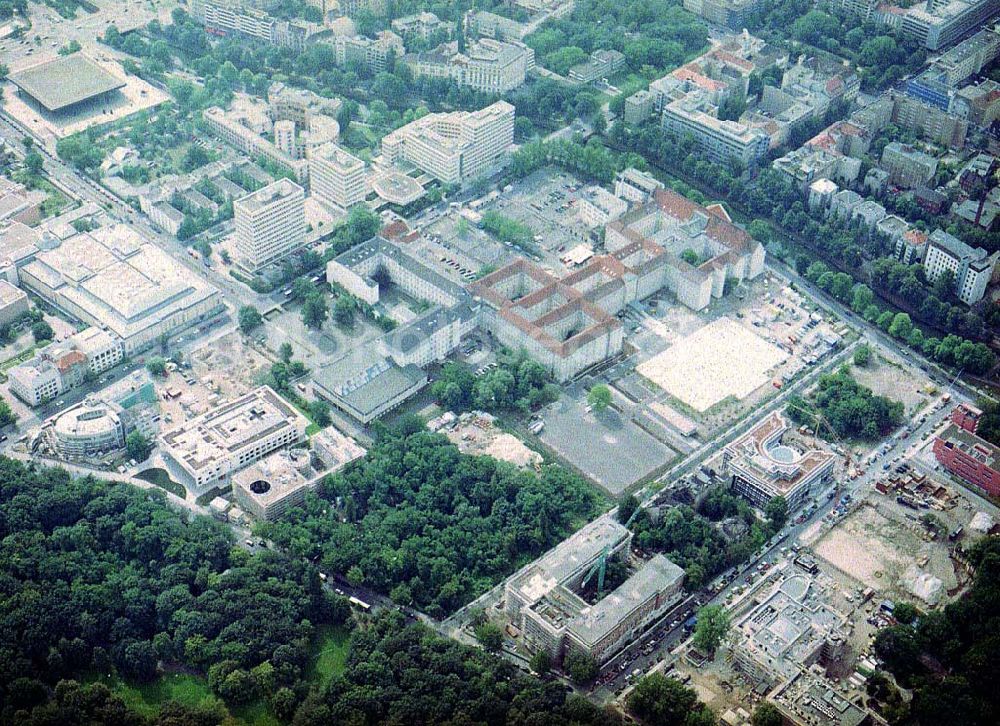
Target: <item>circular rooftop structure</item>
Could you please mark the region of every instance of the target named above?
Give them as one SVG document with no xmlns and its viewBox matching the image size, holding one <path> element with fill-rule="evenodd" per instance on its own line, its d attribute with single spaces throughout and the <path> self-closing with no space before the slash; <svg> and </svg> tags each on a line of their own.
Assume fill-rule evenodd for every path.
<svg viewBox="0 0 1000 726">
<path fill-rule="evenodd" d="M 780 444 L 770 449 L 768 453 L 774 460 L 780 463 L 787 464 L 795 463 L 800 458 L 800 454 L 793 448 L 787 445 Z"/>
<path fill-rule="evenodd" d="M 397 172 L 391 172 L 378 179 L 373 183 L 373 189 L 379 197 L 390 203 L 402 206 L 408 205 L 423 196 L 425 190 L 416 180 L 404 174 Z"/>
<path fill-rule="evenodd" d="M 249 485 L 249 489 L 255 494 L 261 495 L 266 493 L 271 489 L 271 485 L 269 481 L 260 479 L 254 481 Z"/>
</svg>

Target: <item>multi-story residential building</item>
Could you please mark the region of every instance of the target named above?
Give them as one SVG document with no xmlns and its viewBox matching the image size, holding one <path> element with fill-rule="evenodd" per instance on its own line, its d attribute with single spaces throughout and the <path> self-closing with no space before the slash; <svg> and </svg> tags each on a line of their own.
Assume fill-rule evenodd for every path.
<svg viewBox="0 0 1000 726">
<path fill-rule="evenodd" d="M 958 149 L 964 147 L 969 121 L 936 106 L 929 105 L 918 100 L 901 94 L 895 94 L 894 98 L 892 122 L 896 125 L 934 143 Z"/>
<path fill-rule="evenodd" d="M 879 223 L 887 217 L 887 213 L 884 207 L 876 202 L 871 200 L 865 200 L 855 207 L 851 212 L 850 218 L 853 220 L 859 220 L 862 227 L 869 232 L 873 231 Z"/>
<path fill-rule="evenodd" d="M 161 435 L 160 444 L 171 466 L 187 484 L 200 490 L 225 480 L 234 472 L 259 460 L 274 451 L 304 441 L 308 420 L 268 386 L 262 386 L 243 396 L 214 408 L 191 420 Z"/>
<path fill-rule="evenodd" d="M 830 205 L 829 212 L 830 216 L 836 217 L 845 220 L 849 219 L 854 208 L 863 202 L 863 198 L 857 193 L 852 190 L 844 189 L 833 195 Z"/>
<path fill-rule="evenodd" d="M 415 37 L 423 40 L 442 35 L 451 35 L 455 24 L 440 20 L 433 12 L 421 12 L 392 20 L 391 29 L 405 40 Z"/>
<path fill-rule="evenodd" d="M 313 197 L 342 209 L 347 209 L 356 204 L 363 202 L 368 192 L 365 163 L 334 144 L 328 144 L 313 151 L 309 159 L 310 169 L 310 186 Z"/>
<path fill-rule="evenodd" d="M 692 137 L 704 155 L 715 162 L 724 163 L 735 160 L 747 165 L 752 164 L 765 155 L 770 147 L 769 137 L 758 128 L 738 121 L 722 121 L 717 118 L 717 108 L 704 97 L 698 94 L 692 94 L 666 105 L 662 118 L 663 129 L 679 138 Z"/>
<path fill-rule="evenodd" d="M 124 349 L 121 341 L 107 331 L 94 327 L 90 327 L 70 337 L 67 341 L 74 349 L 83 353 L 87 359 L 87 366 L 91 373 L 96 376 L 114 367 L 124 360 Z"/>
<path fill-rule="evenodd" d="M 524 83 L 527 72 L 534 67 L 534 51 L 519 41 L 501 41 L 485 38 L 468 44 L 463 53 L 459 51 L 457 41 L 447 42 L 428 52 L 407 54 L 403 60 L 416 77 L 448 78 L 463 86 L 487 93 L 506 93 L 519 87 Z"/>
<path fill-rule="evenodd" d="M 761 0 L 684 0 L 683 7 L 690 12 L 706 19 L 711 23 L 729 28 L 737 31 L 746 27 L 751 15 L 761 6 Z"/>
<path fill-rule="evenodd" d="M 500 40 L 516 40 L 521 41 L 529 32 L 530 27 L 526 24 L 483 10 L 470 10 L 466 15 L 466 29 L 480 36 L 494 38 Z"/>
<path fill-rule="evenodd" d="M 594 186 L 582 191 L 577 201 L 577 211 L 581 220 L 589 227 L 595 227 L 602 226 L 621 217 L 628 210 L 628 203 L 603 188 Z"/>
<path fill-rule="evenodd" d="M 895 215 L 886 216 L 876 223 L 875 230 L 887 240 L 894 248 L 898 243 L 911 228 L 909 224 L 903 219 Z"/>
<path fill-rule="evenodd" d="M 889 182 L 889 173 L 878 167 L 872 167 L 866 174 L 863 181 L 863 190 L 871 196 L 880 197 L 887 191 Z"/>
<path fill-rule="evenodd" d="M 723 469 L 730 475 L 732 489 L 755 507 L 763 510 L 771 500 L 781 495 L 786 501 L 790 512 L 796 510 L 806 498 L 817 493 L 820 487 L 832 478 L 835 457 L 831 452 L 819 449 L 800 449 L 782 442 L 783 435 L 791 428 L 785 418 L 778 412 L 774 412 L 762 422 L 724 448 Z"/>
<path fill-rule="evenodd" d="M 902 235 L 896 242 L 894 250 L 897 258 L 905 264 L 914 264 L 922 262 L 926 254 L 929 235 L 921 230 L 915 228 L 911 228 Z"/>
<path fill-rule="evenodd" d="M 339 35 L 321 41 L 333 46 L 337 65 L 342 67 L 349 61 L 357 61 L 364 64 L 371 72 L 375 73 L 385 71 L 390 58 L 402 58 L 406 52 L 403 40 L 394 32 L 387 30 L 378 32 L 374 39 L 361 36 L 347 36 Z"/>
<path fill-rule="evenodd" d="M 982 299 L 992 275 L 997 258 L 1000 253 L 988 254 L 983 248 L 973 248 L 945 231 L 937 229 L 930 236 L 923 265 L 928 279 L 933 281 L 947 271 L 953 275 L 956 296 L 965 303 L 971 305 Z"/>
<path fill-rule="evenodd" d="M 811 211 L 817 211 L 824 213 L 829 209 L 835 195 L 839 190 L 838 185 L 829 179 L 822 178 L 812 182 L 809 186 L 807 201 L 808 206 Z"/>
<path fill-rule="evenodd" d="M 382 153 L 386 162 L 395 165 L 407 163 L 425 171 L 445 183 L 460 183 L 473 180 L 500 170 L 509 162 L 509 150 L 513 141 L 514 107 L 505 101 L 499 101 L 479 111 L 430 114 L 388 134 L 382 141 Z"/>
<path fill-rule="evenodd" d="M 55 399 L 63 390 L 62 378 L 58 369 L 51 361 L 41 357 L 37 357 L 31 361 L 11 368 L 8 373 L 10 391 L 29 406 L 36 407 L 44 403 Z"/>
<path fill-rule="evenodd" d="M 88 328 L 83 331 L 41 350 L 30 360 L 11 369 L 8 373 L 12 392 L 31 406 L 37 406 L 83 383 L 88 376 L 100 374 L 121 362 L 125 356 L 121 340 L 98 328 Z"/>
<path fill-rule="evenodd" d="M 583 84 L 610 77 L 623 68 L 625 64 L 625 57 L 621 52 L 610 49 L 599 49 L 592 52 L 588 61 L 575 65 L 569 69 L 568 76 L 569 80 L 578 83 Z"/>
<path fill-rule="evenodd" d="M 879 166 L 889 173 L 891 183 L 907 189 L 926 185 L 934 176 L 937 170 L 937 159 L 908 145 L 897 142 L 891 142 L 884 147 Z"/>
<path fill-rule="evenodd" d="M 967 119 L 970 125 L 986 128 L 993 124 L 1000 116 L 1000 83 L 988 78 L 977 83 L 968 85 L 958 90 L 954 100 L 953 107 L 955 114 L 962 118 Z"/>
<path fill-rule="evenodd" d="M 664 184 L 648 173 L 643 172 L 631 167 L 623 170 L 616 176 L 614 194 L 627 201 L 643 204 L 647 202 L 658 189 L 664 189 Z"/>
<path fill-rule="evenodd" d="M 281 179 L 234 202 L 235 234 L 235 244 L 239 264 L 246 269 L 255 271 L 303 246 L 305 239 L 304 191 L 301 186 L 287 179 Z"/>
<path fill-rule="evenodd" d="M 655 96 L 648 90 L 643 89 L 633 94 L 627 98 L 624 105 L 623 116 L 624 122 L 631 126 L 637 125 L 642 123 L 652 116 L 655 108 Z"/>
</svg>

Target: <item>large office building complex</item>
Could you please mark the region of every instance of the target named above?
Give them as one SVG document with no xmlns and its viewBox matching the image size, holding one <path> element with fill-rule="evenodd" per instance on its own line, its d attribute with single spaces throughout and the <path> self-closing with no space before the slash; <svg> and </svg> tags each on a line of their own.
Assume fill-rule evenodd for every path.
<svg viewBox="0 0 1000 726">
<path fill-rule="evenodd" d="M 781 442 L 790 425 L 780 413 L 774 412 L 758 425 L 725 447 L 722 465 L 730 476 L 732 489 L 758 509 L 764 509 L 771 500 L 778 496 L 784 497 L 790 511 L 794 510 L 808 497 L 817 493 L 818 488 L 832 477 L 835 456 L 831 452 L 815 449 L 803 450 Z"/>
<path fill-rule="evenodd" d="M 509 92 L 521 86 L 529 70 L 534 67 L 534 51 L 519 41 L 502 41 L 485 38 L 470 43 L 463 52 L 459 52 L 456 41 L 445 43 L 430 51 L 405 55 L 404 61 L 415 77 L 447 78 L 458 84 L 481 92 L 497 94 Z"/>
<path fill-rule="evenodd" d="M 430 114 L 388 134 L 382 141 L 382 152 L 386 162 L 393 165 L 408 164 L 424 171 L 445 183 L 456 184 L 474 180 L 500 170 L 509 161 L 509 149 L 513 142 L 514 106 L 504 101 L 499 101 L 479 111 Z"/>
<path fill-rule="evenodd" d="M 246 269 L 254 271 L 289 254 L 302 246 L 305 238 L 304 189 L 288 179 L 281 179 L 234 202 L 235 240 L 238 262 Z"/>
<path fill-rule="evenodd" d="M 603 664 L 642 633 L 646 627 L 680 600 L 685 572 L 662 555 L 656 555 L 644 564 L 623 584 L 592 605 L 581 597 L 585 579 L 595 579 L 593 570 L 602 558 L 622 560 L 627 558 L 633 533 L 611 518 L 603 518 L 586 526 L 545 555 L 527 566 L 509 579 L 505 587 L 505 615 L 523 631 L 525 645 L 532 650 L 547 652 L 557 662 L 568 652 L 582 653 Z"/>
<path fill-rule="evenodd" d="M 313 378 L 313 392 L 365 425 L 395 408 L 427 384 L 427 377 L 421 368 L 433 362 L 441 361 L 458 347 L 463 336 L 468 335 L 478 323 L 477 311 L 465 289 L 439 274 L 395 241 L 384 237 L 376 237 L 341 254 L 327 264 L 327 280 L 342 287 L 371 306 L 380 300 L 379 280 L 390 280 L 408 295 L 432 303 L 430 310 L 412 321 L 388 333 L 380 339 L 361 344 L 317 371 Z"/>
<path fill-rule="evenodd" d="M 21 285 L 76 318 L 110 333 L 120 341 L 127 356 L 156 343 L 161 335 L 172 335 L 215 314 L 221 307 L 217 290 L 176 263 L 166 254 L 127 225 L 118 224 L 74 235 L 23 260 L 27 263 L 17 270 Z"/>
<path fill-rule="evenodd" d="M 550 370 L 556 380 L 565 380 L 621 352 L 625 333 L 616 315 L 628 305 L 667 288 L 684 304 L 696 311 L 705 308 L 712 299 L 724 295 L 726 279 L 753 279 L 763 272 L 765 249 L 716 210 L 710 211 L 669 190 L 653 188 L 650 200 L 605 227 L 606 254 L 592 258 L 584 265 L 560 280 L 527 260 L 518 260 L 469 285 L 469 291 L 484 303 L 480 324 L 511 349 L 525 348 L 533 358 Z M 693 249 L 703 261 L 696 268 L 680 257 L 685 249 Z"/>
<path fill-rule="evenodd" d="M 977 435 L 978 423 L 982 412 L 970 406 L 960 405 L 952 412 L 950 424 L 938 434 L 933 445 L 933 450 L 938 463 L 954 476 L 992 496 L 1000 496 L 1000 449 Z"/>
<path fill-rule="evenodd" d="M 310 174 L 310 187 L 313 197 L 342 209 L 346 209 L 364 201 L 368 191 L 365 163 L 334 144 L 327 144 L 313 151 L 309 158 Z"/>
<path fill-rule="evenodd" d="M 161 435 L 160 442 L 165 455 L 178 469 L 186 484 L 199 488 L 204 488 L 225 480 L 230 474 L 255 462 L 274 451 L 304 441 L 308 420 L 268 386 L 262 386 L 241 397 L 212 409 L 197 417 Z"/>
<path fill-rule="evenodd" d="M 973 248 L 945 231 L 938 229 L 930 235 L 926 253 L 923 263 L 928 280 L 934 281 L 942 274 L 949 272 L 953 276 L 955 294 L 965 303 L 971 305 L 982 299 L 992 275 L 999 253 L 988 254 L 983 248 Z"/>
</svg>

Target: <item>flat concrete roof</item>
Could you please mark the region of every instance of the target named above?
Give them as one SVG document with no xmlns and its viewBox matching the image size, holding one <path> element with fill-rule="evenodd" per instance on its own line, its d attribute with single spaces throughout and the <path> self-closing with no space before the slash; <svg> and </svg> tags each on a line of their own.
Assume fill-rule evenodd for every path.
<svg viewBox="0 0 1000 726">
<path fill-rule="evenodd" d="M 32 97 L 49 111 L 56 111 L 125 86 L 125 81 L 108 72 L 92 59 L 79 52 L 38 64 L 9 75 L 9 80 L 21 90 Z"/>
</svg>

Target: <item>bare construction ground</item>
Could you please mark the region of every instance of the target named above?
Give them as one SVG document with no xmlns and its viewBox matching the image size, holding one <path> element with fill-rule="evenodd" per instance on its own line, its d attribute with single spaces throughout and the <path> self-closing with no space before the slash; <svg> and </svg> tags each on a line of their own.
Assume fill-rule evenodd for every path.
<svg viewBox="0 0 1000 726">
<path fill-rule="evenodd" d="M 852 374 L 858 382 L 872 389 L 875 394 L 885 396 L 903 403 L 907 414 L 912 414 L 923 408 L 929 399 L 927 375 L 917 369 L 890 362 L 878 355 L 873 355 L 869 364 L 865 366 L 852 366 Z"/>
<path fill-rule="evenodd" d="M 476 455 L 486 455 L 523 467 L 533 466 L 542 462 L 542 456 L 529 448 L 519 439 L 497 427 L 485 418 L 473 415 L 469 420 L 459 422 L 452 428 L 443 432 L 464 453 Z"/>
<path fill-rule="evenodd" d="M 677 399 L 699 412 L 703 412 L 727 398 L 743 399 L 768 382 L 769 372 L 788 357 L 787 353 L 758 336 L 748 328 L 729 318 L 719 318 L 679 341 L 662 353 L 638 366 L 637 371 Z"/>
<path fill-rule="evenodd" d="M 957 582 L 945 543 L 925 539 L 923 526 L 901 514 L 887 503 L 880 502 L 876 504 L 867 503 L 850 514 L 839 524 L 820 539 L 814 547 L 817 555 L 859 582 L 889 596 L 903 595 L 912 601 L 913 595 L 907 592 L 902 582 L 904 574 L 910 565 L 919 564 L 921 570 L 941 579 L 944 591 L 954 588 Z"/>
</svg>

